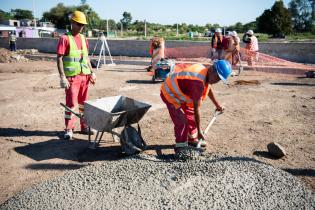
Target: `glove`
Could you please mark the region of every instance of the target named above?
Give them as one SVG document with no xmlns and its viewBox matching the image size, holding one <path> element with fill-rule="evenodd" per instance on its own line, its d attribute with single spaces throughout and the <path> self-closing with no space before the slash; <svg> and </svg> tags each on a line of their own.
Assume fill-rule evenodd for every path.
<svg viewBox="0 0 315 210">
<path fill-rule="evenodd" d="M 63 88 L 68 89 L 70 87 L 70 83 L 69 82 L 65 76 L 61 76 L 63 77 L 60 77 L 60 87 Z"/>
<path fill-rule="evenodd" d="M 93 73 L 91 73 L 90 78 L 90 82 L 94 85 L 96 82 L 96 75 L 93 71 Z"/>
<path fill-rule="evenodd" d="M 214 48 L 212 48 L 212 53 L 215 53 L 216 51 L 216 49 Z"/>
</svg>

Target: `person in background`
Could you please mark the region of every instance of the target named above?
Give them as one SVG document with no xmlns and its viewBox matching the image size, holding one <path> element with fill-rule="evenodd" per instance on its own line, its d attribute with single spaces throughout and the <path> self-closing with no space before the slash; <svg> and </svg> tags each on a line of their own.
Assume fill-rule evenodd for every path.
<svg viewBox="0 0 315 210">
<path fill-rule="evenodd" d="M 259 49 L 258 44 L 258 40 L 256 36 L 254 36 L 254 34 L 253 30 L 249 30 L 244 34 L 243 38 L 243 42 L 246 43 L 245 50 L 246 50 L 247 60 L 248 66 L 253 66 L 253 62 L 254 60 L 258 60 L 258 51 Z"/>
<path fill-rule="evenodd" d="M 233 32 L 229 32 L 228 43 L 227 47 L 225 50 L 225 60 L 229 61 L 231 65 L 236 65 L 239 60 L 238 61 L 239 56 L 240 46 L 240 39 L 237 35 L 237 32 L 235 31 L 231 31 Z"/>
<path fill-rule="evenodd" d="M 212 60 L 217 59 L 223 59 L 223 51 L 222 40 L 223 42 L 222 30 L 219 28 L 218 27 L 215 31 L 214 35 L 212 36 L 211 47 L 212 49 L 211 54 L 212 54 L 211 58 Z"/>
<path fill-rule="evenodd" d="M 15 34 L 15 32 L 10 32 L 9 41 L 10 50 L 12 51 L 16 51 L 16 44 L 17 38 Z"/>
<path fill-rule="evenodd" d="M 79 112 L 84 113 L 84 103 L 88 98 L 89 83 L 95 84 L 96 80 L 96 76 L 92 69 L 88 55 L 88 43 L 85 37 L 81 33 L 85 25 L 87 24 L 86 17 L 81 11 L 75 11 L 71 17 L 71 31 L 61 36 L 57 48 L 57 65 L 60 77 L 60 87 L 65 88 L 66 100 L 66 104 L 70 109 L 74 109 L 77 104 L 79 104 Z M 64 139 L 70 140 L 73 136 L 73 130 L 75 126 L 75 118 L 72 113 L 66 110 L 65 113 L 65 130 Z M 93 131 L 89 130 L 83 119 L 81 119 L 80 122 L 82 134 L 93 134 Z"/>
<path fill-rule="evenodd" d="M 166 105 L 173 123 L 174 124 L 175 140 L 175 154 L 180 154 L 188 149 L 196 149 L 199 142 L 201 147 L 206 147 L 205 137 L 201 129 L 201 114 L 200 109 L 202 101 L 208 96 L 215 106 L 217 111 L 223 111 L 223 108 L 215 98 L 211 85 L 216 83 L 221 80 L 225 82 L 230 75 L 232 70 L 229 62 L 224 60 L 217 60 L 211 66 L 207 67 L 201 64 L 179 64 L 175 65 L 174 73 L 167 77 L 163 84 L 161 86 L 161 92 L 160 94 L 161 98 Z"/>
</svg>

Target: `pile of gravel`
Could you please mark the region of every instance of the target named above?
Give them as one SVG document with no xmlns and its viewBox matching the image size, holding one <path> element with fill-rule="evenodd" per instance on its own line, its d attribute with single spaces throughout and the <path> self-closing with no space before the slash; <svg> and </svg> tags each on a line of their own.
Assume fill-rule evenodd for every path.
<svg viewBox="0 0 315 210">
<path fill-rule="evenodd" d="M 204 156 L 202 159 L 183 162 L 173 160 L 171 156 L 166 156 L 162 159 L 158 159 L 154 156 L 141 155 L 117 161 L 99 163 L 67 173 L 63 176 L 45 182 L 21 193 L 10 199 L 0 206 L 0 209 L 315 209 L 315 198 L 313 193 L 309 190 L 297 179 L 288 173 L 252 159 L 244 157 L 227 157 L 211 155 Z"/>
</svg>

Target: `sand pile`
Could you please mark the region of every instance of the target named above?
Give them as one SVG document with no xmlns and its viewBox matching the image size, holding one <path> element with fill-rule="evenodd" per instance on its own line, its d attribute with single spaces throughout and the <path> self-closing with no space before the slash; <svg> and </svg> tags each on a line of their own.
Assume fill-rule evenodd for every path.
<svg viewBox="0 0 315 210">
<path fill-rule="evenodd" d="M 23 56 L 15 52 L 12 52 L 6 49 L 2 48 L 0 48 L 0 63 L 9 63 L 22 62 L 26 62 L 29 60 Z"/>
</svg>

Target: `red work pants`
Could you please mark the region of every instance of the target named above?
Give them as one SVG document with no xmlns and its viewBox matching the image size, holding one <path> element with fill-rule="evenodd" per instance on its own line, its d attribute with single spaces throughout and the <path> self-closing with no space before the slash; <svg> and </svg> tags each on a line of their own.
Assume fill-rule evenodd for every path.
<svg viewBox="0 0 315 210">
<path fill-rule="evenodd" d="M 66 96 L 66 104 L 70 109 L 74 110 L 76 105 L 79 104 L 79 112 L 82 113 L 84 112 L 84 103 L 88 98 L 88 86 L 90 78 L 90 75 L 85 75 L 81 74 L 79 75 L 74 76 L 70 77 L 67 77 L 68 80 L 70 84 L 69 88 L 65 90 Z M 71 112 L 65 111 L 65 123 L 66 129 L 74 129 L 76 120 L 76 118 Z M 81 118 L 80 121 L 81 130 L 87 127 L 87 126 Z"/>
<path fill-rule="evenodd" d="M 183 143 L 187 143 L 192 140 L 197 139 L 197 130 L 196 126 L 194 113 L 194 109 L 189 107 L 184 104 L 179 108 L 177 110 L 172 104 L 167 101 L 163 94 L 164 93 L 160 93 L 161 98 L 166 105 L 168 109 L 171 118 L 174 124 L 174 128 L 175 138 L 176 144 L 180 145 Z"/>
</svg>

